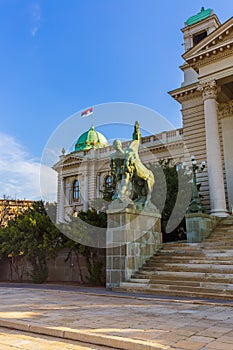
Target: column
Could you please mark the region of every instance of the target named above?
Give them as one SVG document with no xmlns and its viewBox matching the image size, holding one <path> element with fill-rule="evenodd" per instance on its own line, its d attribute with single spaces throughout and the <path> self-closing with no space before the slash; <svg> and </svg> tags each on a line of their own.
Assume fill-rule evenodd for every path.
<svg viewBox="0 0 233 350">
<path fill-rule="evenodd" d="M 58 188 L 57 205 L 57 223 L 65 221 L 64 220 L 64 185 L 64 178 L 63 178 L 61 173 L 59 173 L 58 178 Z"/>
<path fill-rule="evenodd" d="M 88 210 L 88 173 L 86 170 L 83 174 L 83 182 L 84 186 L 83 193 L 83 210 L 86 211 Z"/>
<path fill-rule="evenodd" d="M 219 114 L 221 118 L 222 126 L 223 147 L 224 151 L 224 158 L 226 178 L 227 188 L 228 204 L 228 208 L 231 213 L 233 210 L 233 100 L 223 103 L 219 105 Z"/>
<path fill-rule="evenodd" d="M 207 158 L 208 172 L 209 184 L 210 198 L 211 210 L 211 214 L 216 216 L 223 217 L 227 216 L 224 182 L 221 154 L 218 125 L 217 106 L 216 98 L 217 96 L 217 85 L 215 80 L 209 82 L 201 83 L 200 90 L 202 90 L 204 105 L 205 122 L 206 138 Z"/>
</svg>

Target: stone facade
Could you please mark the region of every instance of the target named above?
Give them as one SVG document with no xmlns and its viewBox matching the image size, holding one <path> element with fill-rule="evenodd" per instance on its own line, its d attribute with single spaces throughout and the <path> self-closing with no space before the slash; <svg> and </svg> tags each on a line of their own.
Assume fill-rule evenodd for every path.
<svg viewBox="0 0 233 350">
<path fill-rule="evenodd" d="M 204 173 L 200 175 L 198 180 L 202 184 L 201 188 L 202 202 L 211 214 L 218 216 L 226 216 L 228 211 L 232 212 L 233 199 L 232 168 L 233 130 L 233 116 L 232 112 L 233 90 L 233 18 L 221 25 L 216 15 L 212 13 L 213 14 L 201 21 L 189 26 L 183 27 L 185 52 L 183 55 L 185 62 L 181 67 L 184 72 L 184 80 L 180 88 L 170 92 L 171 96 L 175 98 L 182 106 L 184 141 L 185 145 L 191 154 L 194 154 L 199 162 L 207 161 L 208 174 Z M 194 45 L 194 39 L 201 33 L 205 33 L 205 37 Z M 189 162 L 190 158 L 185 160 Z"/>
<path fill-rule="evenodd" d="M 60 161 L 54 165 L 54 169 L 58 172 L 57 211 L 57 220 L 62 221 L 70 214 L 83 210 L 87 210 L 91 202 L 95 198 L 100 198 L 103 196 L 102 192 L 107 184 L 107 180 L 110 175 L 110 154 L 114 151 L 112 145 L 97 149 L 94 148 L 87 152 L 83 151 L 60 156 Z M 139 152 L 140 158 L 144 164 L 155 163 L 162 159 L 171 159 L 172 163 L 178 165 L 182 163 L 184 151 L 183 148 L 183 128 L 161 133 L 160 134 L 144 137 L 142 137 Z M 78 180 L 79 188 L 79 196 L 75 196 L 75 181 Z M 124 149 L 128 146 L 129 142 L 122 143 Z"/>
<path fill-rule="evenodd" d="M 184 64 L 180 67 L 184 74 L 184 80 L 180 87 L 170 92 L 171 96 L 181 104 L 183 123 L 183 129 L 173 130 L 142 138 L 139 153 L 144 164 L 155 163 L 162 159 L 172 159 L 174 164 L 179 164 L 184 161 L 190 166 L 190 156 L 194 155 L 199 164 L 203 161 L 207 162 L 207 171 L 198 174 L 198 181 L 201 185 L 202 203 L 207 213 L 222 217 L 227 216 L 228 212 L 232 212 L 233 202 L 233 57 L 233 17 L 222 25 L 213 11 L 203 11 L 204 17 L 194 16 L 196 21 L 187 22 L 183 28 L 185 53 L 183 54 Z M 87 210 L 90 205 L 91 200 L 102 196 L 102 191 L 110 174 L 109 157 L 112 152 L 112 145 L 101 148 L 93 148 L 88 151 L 74 152 L 66 155 L 62 154 L 58 163 L 53 166 L 58 174 L 58 189 L 57 193 L 58 209 L 57 215 L 58 221 L 63 221 L 68 214 L 72 214 L 80 210 Z M 74 192 L 74 187 L 76 179 L 79 186 L 79 195 L 75 197 Z M 129 143 L 125 142 L 124 147 Z"/>
</svg>

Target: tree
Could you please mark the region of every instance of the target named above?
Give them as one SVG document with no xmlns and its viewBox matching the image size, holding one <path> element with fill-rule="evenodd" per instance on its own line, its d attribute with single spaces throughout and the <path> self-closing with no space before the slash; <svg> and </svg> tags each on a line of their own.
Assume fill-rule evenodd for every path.
<svg viewBox="0 0 233 350">
<path fill-rule="evenodd" d="M 2 257 L 12 256 L 17 258 L 21 255 L 31 264 L 32 270 L 30 274 L 34 283 L 41 283 L 47 281 L 48 274 L 47 259 L 55 257 L 61 248 L 63 241 L 63 236 L 60 232 L 50 220 L 46 212 L 42 201 L 38 201 L 33 204 L 32 208 L 27 209 L 24 214 L 19 215 L 8 223 L 6 227 L 1 229 L 0 235 L 1 239 L 0 252 Z"/>
<path fill-rule="evenodd" d="M 185 227 L 185 220 L 184 216 L 191 199 L 191 175 L 186 173 L 184 169 L 177 169 L 175 165 L 171 165 L 170 160 L 162 160 L 156 165 L 150 165 L 150 169 L 154 172 L 155 182 L 152 198 L 152 201 L 158 208 L 161 212 L 161 223 L 163 238 L 163 242 L 176 240 L 183 237 L 185 236 L 179 237 L 179 233 L 182 232 Z"/>
<path fill-rule="evenodd" d="M 100 247 L 105 247 L 106 243 L 106 237 L 107 217 L 105 212 L 98 212 L 94 209 L 89 209 L 87 212 L 80 211 L 77 217 L 70 216 L 69 220 L 64 223 L 59 224 L 60 230 L 65 233 L 68 238 L 64 240 L 64 247 L 70 248 L 66 260 L 68 260 L 70 254 L 74 253 L 77 259 L 77 263 L 79 267 L 81 279 L 83 283 L 85 278 L 93 285 L 97 285 L 103 284 L 104 280 L 103 273 L 103 256 L 105 256 L 105 249 Z M 79 262 L 80 255 L 84 256 L 86 260 L 86 264 L 89 274 L 88 276 L 83 276 L 82 273 Z"/>
</svg>

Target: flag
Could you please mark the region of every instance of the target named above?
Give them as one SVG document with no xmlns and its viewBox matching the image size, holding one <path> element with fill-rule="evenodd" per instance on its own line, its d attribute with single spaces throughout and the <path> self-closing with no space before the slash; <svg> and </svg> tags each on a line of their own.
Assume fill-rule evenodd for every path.
<svg viewBox="0 0 233 350">
<path fill-rule="evenodd" d="M 92 114 L 93 114 L 93 107 L 91 107 L 87 109 L 81 113 L 81 117 L 86 117 Z"/>
</svg>

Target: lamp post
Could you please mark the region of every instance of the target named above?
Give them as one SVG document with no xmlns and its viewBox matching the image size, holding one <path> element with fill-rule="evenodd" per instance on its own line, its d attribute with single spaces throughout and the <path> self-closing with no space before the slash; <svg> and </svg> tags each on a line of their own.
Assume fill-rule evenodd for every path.
<svg viewBox="0 0 233 350">
<path fill-rule="evenodd" d="M 202 172 L 204 169 L 206 165 L 206 164 L 204 161 L 199 164 L 201 165 L 198 165 L 196 160 L 195 157 L 196 156 L 191 156 L 191 159 L 192 165 L 190 168 L 190 169 L 192 172 L 192 194 L 191 201 L 188 207 L 187 212 L 188 214 L 193 213 L 200 213 L 204 212 L 200 199 L 197 182 L 197 172 L 198 170 Z"/>
</svg>

